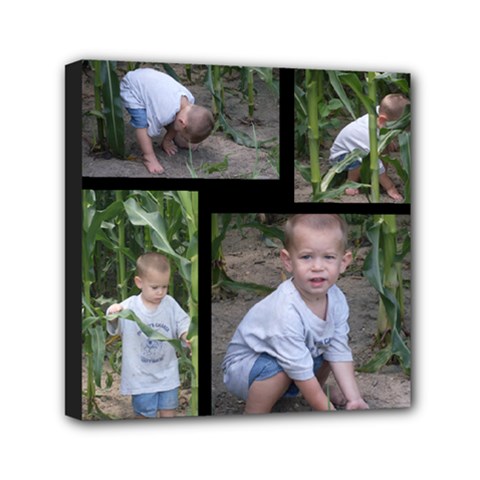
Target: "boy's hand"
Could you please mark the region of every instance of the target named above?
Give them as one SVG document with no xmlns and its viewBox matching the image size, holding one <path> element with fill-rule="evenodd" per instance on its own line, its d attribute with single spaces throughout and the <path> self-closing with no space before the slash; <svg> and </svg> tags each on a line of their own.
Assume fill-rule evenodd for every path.
<svg viewBox="0 0 480 480">
<path fill-rule="evenodd" d="M 161 144 L 162 149 L 163 149 L 168 156 L 171 156 L 176 154 L 178 149 L 173 140 L 172 140 L 168 138 L 164 138 Z"/>
<path fill-rule="evenodd" d="M 180 336 L 180 339 L 185 346 L 191 351 L 191 341 L 187 339 L 187 333 L 185 333 Z"/>
<path fill-rule="evenodd" d="M 108 314 L 113 314 L 118 313 L 123 310 L 123 306 L 119 304 L 114 304 L 110 306 L 107 311 Z"/>
<path fill-rule="evenodd" d="M 358 398 L 360 399 L 349 401 L 347 403 L 345 409 L 348 410 L 358 410 L 369 409 L 369 407 L 367 403 L 361 398 Z"/>
</svg>

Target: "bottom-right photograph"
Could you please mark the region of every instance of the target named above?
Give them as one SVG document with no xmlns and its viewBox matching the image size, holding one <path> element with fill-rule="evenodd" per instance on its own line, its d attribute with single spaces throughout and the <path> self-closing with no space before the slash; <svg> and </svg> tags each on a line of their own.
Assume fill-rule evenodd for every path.
<svg viewBox="0 0 480 480">
<path fill-rule="evenodd" d="M 212 214 L 212 345 L 212 415 L 259 414 L 319 411 L 397 409 L 411 406 L 411 230 L 410 215 L 348 213 L 295 213 L 268 213 Z"/>
</svg>

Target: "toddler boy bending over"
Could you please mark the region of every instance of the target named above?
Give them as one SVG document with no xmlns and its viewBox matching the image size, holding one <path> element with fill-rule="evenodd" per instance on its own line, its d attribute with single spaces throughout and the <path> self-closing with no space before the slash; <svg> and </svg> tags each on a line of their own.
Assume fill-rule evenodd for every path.
<svg viewBox="0 0 480 480">
<path fill-rule="evenodd" d="M 144 164 L 150 173 L 163 173 L 164 169 L 155 154 L 152 142 L 152 137 L 159 136 L 163 128 L 167 130 L 160 145 L 169 157 L 177 152 L 177 147 L 188 148 L 190 144 L 195 147 L 202 141 L 209 136 L 214 126 L 213 114 L 206 108 L 195 104 L 195 100 L 191 92 L 167 74 L 148 68 L 141 68 L 136 70 L 128 72 L 122 80 L 120 86 L 120 94 L 125 107 L 131 116 L 131 125 L 135 128 L 136 138 L 142 152 Z"/>
<path fill-rule="evenodd" d="M 314 410 L 336 409 L 329 402 L 349 409 L 365 409 L 369 407 L 361 397 L 355 378 L 351 351 L 348 345 L 348 306 L 344 295 L 335 284 L 337 280 L 351 262 L 352 254 L 347 249 L 347 225 L 340 216 L 323 214 L 304 214 L 291 217 L 285 226 L 285 248 L 281 250 L 280 257 L 286 269 L 293 277 L 285 281 L 272 293 L 254 306 L 241 321 L 228 347 L 223 363 L 224 381 L 229 391 L 246 401 L 245 413 L 269 413 L 277 401 L 284 396 L 296 396 L 299 391 Z M 340 389 L 331 389 L 330 402 L 324 391 L 324 385 L 331 370 Z"/>
<path fill-rule="evenodd" d="M 335 164 L 343 160 L 347 154 L 351 153 L 356 148 L 367 153 L 370 151 L 369 128 L 369 119 L 368 114 L 366 114 L 345 126 L 336 137 L 330 150 L 330 163 Z M 397 120 L 402 116 L 406 105 L 411 103 L 403 94 L 389 94 L 383 98 L 377 110 L 377 126 L 379 129 L 385 127 L 386 123 Z M 395 200 L 399 201 L 403 200 L 403 198 L 386 172 L 384 165 L 379 158 L 379 182 L 389 196 Z M 358 182 L 360 179 L 360 170 L 362 159 L 360 157 L 347 167 L 348 172 L 347 177 L 348 181 Z M 358 189 L 347 188 L 344 192 L 348 195 L 356 195 L 359 193 Z"/>
</svg>

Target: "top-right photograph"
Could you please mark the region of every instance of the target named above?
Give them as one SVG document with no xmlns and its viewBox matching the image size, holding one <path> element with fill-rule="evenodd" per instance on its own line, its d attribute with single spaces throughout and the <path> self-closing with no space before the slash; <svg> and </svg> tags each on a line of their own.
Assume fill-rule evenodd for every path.
<svg viewBox="0 0 480 480">
<path fill-rule="evenodd" d="M 410 203 L 411 161 L 411 137 L 410 124 L 411 118 L 410 73 L 341 71 L 331 70 L 295 70 L 295 202 L 378 203 Z"/>
</svg>

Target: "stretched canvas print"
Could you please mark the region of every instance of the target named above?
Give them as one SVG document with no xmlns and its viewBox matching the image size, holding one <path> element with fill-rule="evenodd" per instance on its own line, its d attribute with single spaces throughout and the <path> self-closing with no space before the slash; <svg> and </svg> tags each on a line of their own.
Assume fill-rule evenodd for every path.
<svg viewBox="0 0 480 480">
<path fill-rule="evenodd" d="M 66 66 L 66 415 L 85 420 L 151 419 L 162 422 L 168 418 L 306 412 L 339 412 L 405 408 L 411 406 L 411 340 L 410 294 L 411 228 L 410 74 L 402 73 L 251 66 L 179 64 L 157 62 L 82 60 Z"/>
</svg>

